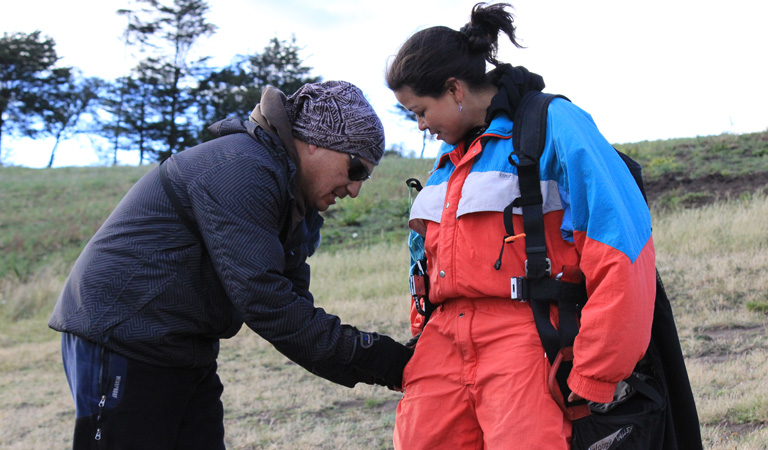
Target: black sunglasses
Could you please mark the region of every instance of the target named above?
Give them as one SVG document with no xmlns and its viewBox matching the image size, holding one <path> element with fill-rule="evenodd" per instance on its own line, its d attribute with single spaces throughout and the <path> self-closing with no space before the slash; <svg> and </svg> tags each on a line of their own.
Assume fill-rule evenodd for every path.
<svg viewBox="0 0 768 450">
<path fill-rule="evenodd" d="M 354 155 L 348 154 L 350 159 L 348 171 L 348 176 L 349 180 L 355 182 L 360 181 L 364 181 L 370 178 L 371 176 L 363 162 L 358 158 Z"/>
</svg>

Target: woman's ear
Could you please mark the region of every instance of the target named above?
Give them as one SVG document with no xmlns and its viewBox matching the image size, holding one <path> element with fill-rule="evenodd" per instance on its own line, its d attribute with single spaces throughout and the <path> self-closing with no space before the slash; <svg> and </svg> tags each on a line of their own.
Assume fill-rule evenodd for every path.
<svg viewBox="0 0 768 450">
<path fill-rule="evenodd" d="M 445 85 L 447 90 L 454 98 L 457 103 L 461 103 L 463 99 L 463 85 L 458 79 L 454 77 L 449 77 L 446 81 Z"/>
</svg>

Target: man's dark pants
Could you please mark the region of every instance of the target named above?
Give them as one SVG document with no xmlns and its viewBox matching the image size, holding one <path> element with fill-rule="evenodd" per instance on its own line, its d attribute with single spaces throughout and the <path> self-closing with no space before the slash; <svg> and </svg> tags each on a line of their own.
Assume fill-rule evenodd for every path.
<svg viewBox="0 0 768 450">
<path fill-rule="evenodd" d="M 89 341 L 64 333 L 62 337 L 62 352 L 65 371 L 75 403 L 76 417 L 73 450 L 118 449 L 153 450 L 192 449 L 211 450 L 224 449 L 223 407 L 220 398 L 223 388 L 216 371 L 216 363 L 197 369 L 180 369 L 151 366 L 119 355 Z"/>
</svg>

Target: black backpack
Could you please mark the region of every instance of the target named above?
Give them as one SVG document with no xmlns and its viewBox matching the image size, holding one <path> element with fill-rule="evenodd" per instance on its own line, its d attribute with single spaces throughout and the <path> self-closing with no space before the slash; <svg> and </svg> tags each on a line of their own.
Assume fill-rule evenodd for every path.
<svg viewBox="0 0 768 450">
<path fill-rule="evenodd" d="M 539 179 L 539 159 L 545 146 L 548 106 L 553 99 L 566 97 L 529 90 L 516 109 L 513 124 L 513 152 L 509 157 L 510 163 L 517 167 L 521 194 L 503 211 L 507 235 L 515 235 L 512 226 L 512 207 L 522 207 L 526 249 L 526 276 L 513 279 L 513 295 L 522 300 L 528 300 L 532 308 L 537 329 L 552 367 L 549 389 L 566 414 L 573 422 L 573 448 L 700 449 L 702 445 L 697 413 L 669 300 L 657 270 L 655 307 L 649 348 L 632 375 L 619 385 L 614 403 L 605 404 L 569 403 L 567 399 L 570 392 L 566 380 L 572 366 L 572 346 L 578 331 L 578 314 L 587 299 L 584 283 L 575 283 L 551 278 L 551 268 L 547 256 Z M 640 165 L 625 154 L 617 152 L 629 169 L 646 201 Z M 557 302 L 559 314 L 559 328 L 555 329 L 550 320 L 550 304 Z"/>
</svg>

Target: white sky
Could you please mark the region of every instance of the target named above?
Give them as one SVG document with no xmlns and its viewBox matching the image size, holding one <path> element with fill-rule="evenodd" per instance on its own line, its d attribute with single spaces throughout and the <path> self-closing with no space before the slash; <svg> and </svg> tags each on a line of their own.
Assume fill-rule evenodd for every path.
<svg viewBox="0 0 768 450">
<path fill-rule="evenodd" d="M 644 2 L 615 0 L 513 0 L 519 37 L 526 49 L 514 49 L 503 36 L 499 59 L 543 75 L 548 87 L 544 91 L 563 94 L 590 113 L 607 139 L 614 143 L 761 131 L 768 129 L 768 30 L 764 24 L 768 13 L 768 2 L 753 0 L 649 0 Z M 366 94 L 384 122 L 388 146 L 399 143 L 419 153 L 422 140 L 414 125 L 391 113 L 397 100 L 386 87 L 382 76 L 388 59 L 413 32 L 437 24 L 457 29 L 466 23 L 475 0 L 324 0 L 210 0 L 209 21 L 220 27 L 216 35 L 199 43 L 198 53 L 212 56 L 211 66 L 226 66 L 234 55 L 261 52 L 271 38 L 287 39 L 295 33 L 307 65 L 326 80 L 343 79 L 358 85 Z M 132 6 L 130 0 L 30 0 L 0 5 L 0 32 L 40 30 L 55 40 L 62 65 L 76 66 L 87 75 L 110 79 L 124 74 L 137 63 L 120 39 L 127 22 L 114 11 Z M 2 141 L 3 162 L 40 168 L 47 164 L 53 142 L 10 139 L 6 133 Z M 54 166 L 95 164 L 94 143 L 83 137 L 60 144 Z"/>
</svg>

